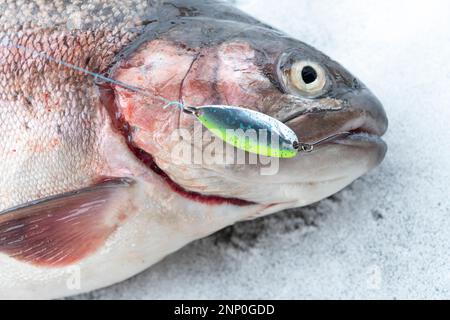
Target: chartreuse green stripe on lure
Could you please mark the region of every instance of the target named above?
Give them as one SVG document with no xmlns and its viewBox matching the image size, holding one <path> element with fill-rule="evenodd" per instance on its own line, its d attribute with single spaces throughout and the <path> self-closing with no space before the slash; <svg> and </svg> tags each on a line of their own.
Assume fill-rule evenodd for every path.
<svg viewBox="0 0 450 320">
<path fill-rule="evenodd" d="M 293 158 L 300 152 L 312 152 L 316 145 L 350 134 L 347 132 L 340 133 L 311 144 L 302 143 L 294 132 L 283 123 L 274 118 L 256 111 L 233 106 L 214 105 L 197 107 L 186 106 L 179 104 L 184 112 L 192 114 L 210 131 L 224 141 L 239 149 L 252 153 L 264 156 L 278 158 Z"/>
<path fill-rule="evenodd" d="M 261 113 L 247 109 L 229 106 L 204 106 L 195 109 L 194 114 L 201 123 L 210 131 L 224 141 L 239 149 L 252 153 L 265 156 L 279 158 L 292 158 L 296 156 L 298 152 L 298 140 L 296 134 L 284 124 L 273 118 Z"/>
</svg>

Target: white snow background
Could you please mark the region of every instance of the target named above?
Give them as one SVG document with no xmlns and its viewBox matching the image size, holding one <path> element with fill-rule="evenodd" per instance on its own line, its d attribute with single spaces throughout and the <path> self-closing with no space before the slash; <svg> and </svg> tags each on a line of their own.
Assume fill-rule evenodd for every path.
<svg viewBox="0 0 450 320">
<path fill-rule="evenodd" d="M 335 196 L 310 207 L 277 214 L 254 222 L 242 223 L 187 246 L 141 274 L 123 283 L 78 297 L 101 299 L 263 299 L 402 298 L 448 298 L 450 291 L 450 69 L 450 1 L 446 0 L 363 0 L 237 0 L 237 5 L 254 16 L 321 50 L 341 63 L 368 85 L 384 104 L 390 121 L 390 129 L 385 138 L 389 146 L 388 154 L 381 166 Z"/>
</svg>

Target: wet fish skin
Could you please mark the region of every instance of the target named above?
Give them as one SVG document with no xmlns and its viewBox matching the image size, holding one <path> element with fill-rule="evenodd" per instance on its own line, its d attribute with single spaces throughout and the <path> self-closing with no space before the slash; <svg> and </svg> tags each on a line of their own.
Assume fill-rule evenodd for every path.
<svg viewBox="0 0 450 320">
<path fill-rule="evenodd" d="M 285 122 L 307 141 L 317 140 L 338 130 L 359 130 L 367 133 L 322 146 L 309 156 L 281 161 L 278 175 L 266 177 L 258 175 L 258 167 L 203 165 L 199 167 L 174 163 L 169 155 L 174 146 L 168 139 L 172 130 L 178 127 L 192 130 L 194 120 L 173 109 L 162 110 L 160 101 L 96 81 L 91 77 L 18 48 L 0 48 L 0 212 L 0 256 L 0 298 L 55 298 L 93 290 L 121 281 L 145 269 L 186 244 L 239 221 L 260 217 L 283 209 L 307 205 L 334 193 L 380 163 L 386 153 L 386 146 L 379 138 L 387 129 L 387 119 L 381 104 L 360 81 L 323 53 L 268 26 L 222 2 L 189 0 L 155 1 L 107 1 L 93 0 L 86 2 L 48 1 L 0 2 L 0 43 L 14 43 L 145 89 L 171 99 L 193 104 L 234 104 L 261 111 Z M 328 72 L 331 88 L 322 96 L 311 100 L 290 92 L 281 79 L 280 67 L 301 59 L 313 59 L 320 62 Z M 74 273 L 80 276 L 80 287 L 67 286 L 67 281 Z"/>
</svg>

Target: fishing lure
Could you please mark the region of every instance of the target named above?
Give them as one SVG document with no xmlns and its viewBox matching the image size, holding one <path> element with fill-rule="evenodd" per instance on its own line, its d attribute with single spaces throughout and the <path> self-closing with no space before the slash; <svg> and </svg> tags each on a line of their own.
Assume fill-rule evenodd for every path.
<svg viewBox="0 0 450 320">
<path fill-rule="evenodd" d="M 187 107 L 184 111 L 192 114 L 211 132 L 225 142 L 247 152 L 269 157 L 282 158 L 292 158 L 296 156 L 300 145 L 296 134 L 283 123 L 269 116 L 256 111 L 232 106 L 209 105 L 211 106 L 193 107 Z"/>
<path fill-rule="evenodd" d="M 185 112 L 193 115 L 212 133 L 227 143 L 247 152 L 264 156 L 278 158 L 292 158 L 296 156 L 301 152 L 309 153 L 313 151 L 314 147 L 329 141 L 344 137 L 351 134 L 348 132 L 343 132 L 328 137 L 311 144 L 304 143 L 300 141 L 295 133 L 286 125 L 280 121 L 267 115 L 256 111 L 234 106 L 213 105 L 197 107 L 186 106 L 180 103 L 180 108 Z"/>
<path fill-rule="evenodd" d="M 0 46 L 7 48 L 13 48 L 26 51 L 31 53 L 35 56 L 41 57 L 53 62 L 80 72 L 93 77 L 95 81 L 101 81 L 110 83 L 131 91 L 147 96 L 158 99 L 166 104 L 165 108 L 175 105 L 179 107 L 183 112 L 193 115 L 201 122 L 203 126 L 216 136 L 227 143 L 237 148 L 247 152 L 264 156 L 278 158 L 292 158 L 303 152 L 309 153 L 313 151 L 316 145 L 351 134 L 347 132 L 339 133 L 311 144 L 304 143 L 300 141 L 295 133 L 286 125 L 280 121 L 263 113 L 235 106 L 213 105 L 195 107 L 186 105 L 176 101 L 171 101 L 165 98 L 151 95 L 142 89 L 110 78 L 48 55 L 47 53 L 38 51 L 19 45 L 10 43 L 8 39 L 6 37 L 1 41 Z"/>
</svg>

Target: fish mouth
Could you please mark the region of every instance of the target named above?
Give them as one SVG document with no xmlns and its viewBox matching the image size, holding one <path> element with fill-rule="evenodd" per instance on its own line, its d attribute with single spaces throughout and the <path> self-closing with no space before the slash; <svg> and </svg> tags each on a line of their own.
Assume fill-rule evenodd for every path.
<svg viewBox="0 0 450 320">
<path fill-rule="evenodd" d="M 329 142 L 328 143 L 340 146 L 344 146 L 360 148 L 366 148 L 372 151 L 375 155 L 373 163 L 373 167 L 378 166 L 384 159 L 388 149 L 387 145 L 381 136 L 369 132 L 364 130 L 364 128 L 359 128 L 354 130 L 350 130 L 345 137 L 336 139 Z"/>
<path fill-rule="evenodd" d="M 379 148 L 381 152 L 382 156 L 379 162 L 382 161 L 387 150 L 387 145 L 380 135 L 377 134 L 368 130 L 363 126 L 361 127 L 341 132 L 342 133 L 337 133 L 329 138 L 326 138 L 324 142 L 319 142 L 315 147 L 315 149 L 319 148 L 324 147 L 331 144 L 337 145 L 354 146 L 356 147 L 364 145 L 373 145 L 374 148 Z"/>
<path fill-rule="evenodd" d="M 380 164 L 384 159 L 386 155 L 388 148 L 386 142 L 381 138 L 383 137 L 385 130 L 381 135 L 379 130 L 377 131 L 372 130 L 372 128 L 365 123 L 365 124 L 355 129 L 350 129 L 347 135 L 331 141 L 329 143 L 339 146 L 345 147 L 362 148 L 366 148 L 369 152 L 374 154 L 372 164 L 370 169 L 374 168 Z"/>
<path fill-rule="evenodd" d="M 370 145 L 374 148 L 379 149 L 380 154 L 378 163 L 382 161 L 387 150 L 387 146 L 381 137 L 386 133 L 388 126 L 388 119 L 381 103 L 367 88 L 363 88 L 354 92 L 348 92 L 336 97 L 334 101 L 339 101 L 340 108 L 326 109 L 328 108 L 305 110 L 288 116 L 283 122 L 296 132 L 301 142 L 311 144 L 324 139 L 327 140 L 318 147 L 325 147 L 330 144 L 334 144 L 359 147 L 357 146 L 366 147 Z M 329 137 L 336 137 L 333 139 L 326 139 Z"/>
</svg>

